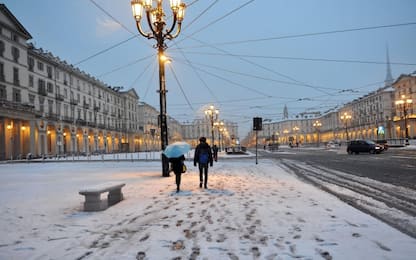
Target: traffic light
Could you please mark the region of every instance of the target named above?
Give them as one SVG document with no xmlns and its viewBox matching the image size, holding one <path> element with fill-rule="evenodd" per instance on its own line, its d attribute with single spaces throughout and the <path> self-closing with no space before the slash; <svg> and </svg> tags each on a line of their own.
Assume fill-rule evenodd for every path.
<svg viewBox="0 0 416 260">
<path fill-rule="evenodd" d="M 254 117 L 256 118 L 253 118 L 253 130 L 258 131 L 262 130 L 262 118 L 258 117 Z"/>
</svg>

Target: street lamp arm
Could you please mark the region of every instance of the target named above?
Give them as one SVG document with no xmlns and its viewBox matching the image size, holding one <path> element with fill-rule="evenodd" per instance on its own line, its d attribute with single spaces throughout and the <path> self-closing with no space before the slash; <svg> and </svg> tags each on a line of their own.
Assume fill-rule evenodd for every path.
<svg viewBox="0 0 416 260">
<path fill-rule="evenodd" d="M 176 38 L 171 35 L 171 34 L 175 27 L 177 22 L 177 15 L 175 11 L 173 14 L 173 21 L 171 27 L 168 29 L 166 31 L 164 36 L 168 38 L 169 39 L 171 39 Z M 179 33 L 175 33 L 176 37 L 177 37 Z M 180 26 L 180 23 L 178 23 L 178 26 Z"/>
<path fill-rule="evenodd" d="M 181 30 L 181 24 L 179 21 L 178 24 L 176 32 L 172 35 L 171 33 L 173 30 L 176 22 L 174 22 L 171 29 L 166 33 L 166 38 L 170 40 L 174 39 L 175 38 L 180 34 Z"/>
<path fill-rule="evenodd" d="M 140 21 L 136 21 L 136 25 L 138 30 L 140 34 L 148 39 L 150 39 L 154 38 L 153 34 L 149 32 L 149 33 L 144 32 L 144 31 L 141 25 Z M 153 28 L 152 31 L 153 33 Z M 150 28 L 152 28 L 151 26 Z"/>
</svg>

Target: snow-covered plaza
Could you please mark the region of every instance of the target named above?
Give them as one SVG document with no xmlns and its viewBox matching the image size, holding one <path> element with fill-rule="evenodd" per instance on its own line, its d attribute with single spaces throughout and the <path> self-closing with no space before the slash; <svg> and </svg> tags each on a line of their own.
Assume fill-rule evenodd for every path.
<svg viewBox="0 0 416 260">
<path fill-rule="evenodd" d="M 400 232 L 386 224 L 352 207 L 333 196 L 301 180 L 281 168 L 277 162 L 261 159 L 256 166 L 254 159 L 248 157 L 243 159 L 221 159 L 210 168 L 208 189 L 199 189 L 199 174 L 191 162 L 187 160 L 188 172 L 182 176 L 181 192 L 177 193 L 173 174 L 168 178 L 162 178 L 160 161 L 77 161 L 0 164 L 0 259 L 293 259 L 414 259 L 416 252 L 416 239 Z M 79 189 L 101 183 L 114 181 L 127 183 L 123 190 L 124 200 L 104 211 L 94 212 L 82 212 L 84 197 L 78 194 Z"/>
</svg>

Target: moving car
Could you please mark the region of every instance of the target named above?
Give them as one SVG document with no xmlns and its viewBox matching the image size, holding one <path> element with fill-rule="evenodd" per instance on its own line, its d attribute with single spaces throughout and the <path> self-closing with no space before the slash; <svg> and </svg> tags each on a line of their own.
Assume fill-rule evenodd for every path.
<svg viewBox="0 0 416 260">
<path fill-rule="evenodd" d="M 360 152 L 365 153 L 372 153 L 372 154 L 376 153 L 380 153 L 384 150 L 383 146 L 380 145 L 370 140 L 353 140 L 348 143 L 347 150 L 348 154 L 354 154 L 352 153 L 359 154 Z"/>
<path fill-rule="evenodd" d="M 378 144 L 383 147 L 383 150 L 386 151 L 387 151 L 389 146 L 388 147 L 388 143 L 387 140 L 376 140 L 374 141 L 377 145 Z"/>
</svg>

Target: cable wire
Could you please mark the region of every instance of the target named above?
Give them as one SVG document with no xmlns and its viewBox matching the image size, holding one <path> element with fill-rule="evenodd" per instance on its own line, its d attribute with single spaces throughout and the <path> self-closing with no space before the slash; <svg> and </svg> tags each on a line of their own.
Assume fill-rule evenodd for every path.
<svg viewBox="0 0 416 260">
<path fill-rule="evenodd" d="M 296 38 L 316 36 L 321 35 L 325 35 L 341 33 L 360 31 L 369 30 L 373 30 L 385 28 L 389 28 L 407 26 L 411 26 L 416 25 L 416 22 L 409 22 L 405 23 L 393 24 L 387 25 L 383 25 L 363 27 L 336 30 L 320 32 L 309 33 L 297 34 L 293 35 L 277 36 L 265 38 L 254 39 L 235 41 L 225 42 L 213 43 L 216 45 L 230 45 L 248 43 L 266 41 L 278 40 L 285 39 Z"/>
<path fill-rule="evenodd" d="M 189 28 L 192 24 L 205 14 L 210 9 L 217 3 L 218 3 L 219 0 L 216 0 L 204 10 L 189 23 L 187 25 L 184 29 L 185 29 Z"/>
<path fill-rule="evenodd" d="M 99 77 L 103 77 L 120 70 L 124 68 L 128 67 L 137 63 L 141 61 L 143 61 L 150 58 L 154 56 L 153 54 L 138 59 L 134 61 L 127 64 L 121 66 L 110 71 L 103 73 L 97 76 Z"/>
<path fill-rule="evenodd" d="M 220 21 L 237 11 L 241 9 L 251 3 L 255 1 L 256 0 L 251 0 L 249 1 L 248 1 L 238 7 L 234 9 L 222 16 L 204 26 L 196 31 L 195 31 L 189 35 L 188 35 L 183 39 L 179 42 L 181 42 L 204 30 L 207 28 Z"/>
<path fill-rule="evenodd" d="M 258 55 L 236 54 L 231 54 L 233 53 L 227 54 L 222 53 L 204 52 L 197 52 L 187 51 L 187 54 L 196 54 L 214 56 L 225 56 L 254 58 L 269 59 L 293 60 L 306 61 L 326 62 L 349 63 L 370 64 L 383 65 L 387 65 L 388 63 L 387 62 L 375 61 L 355 60 L 337 59 L 315 58 L 290 57 L 288 56 L 272 56 Z M 389 64 L 393 65 L 414 66 L 416 65 L 416 63 L 389 62 Z"/>
<path fill-rule="evenodd" d="M 194 111 L 195 111 L 190 102 L 187 96 L 186 95 L 181 83 L 179 81 L 173 68 L 173 66 L 168 66 L 170 69 L 180 89 L 187 103 L 193 112 Z"/>
</svg>

